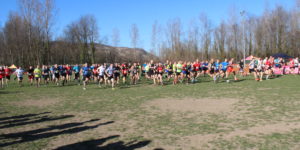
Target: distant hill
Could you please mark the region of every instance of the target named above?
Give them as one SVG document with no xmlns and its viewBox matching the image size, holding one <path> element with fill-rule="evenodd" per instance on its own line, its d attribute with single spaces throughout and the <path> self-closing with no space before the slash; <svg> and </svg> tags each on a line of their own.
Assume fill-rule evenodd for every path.
<svg viewBox="0 0 300 150">
<path fill-rule="evenodd" d="M 107 45 L 97 44 L 96 46 L 96 50 L 97 48 L 95 55 L 96 55 L 96 59 L 99 63 L 99 61 L 110 62 L 130 62 L 139 61 L 137 62 L 148 61 L 152 59 L 157 61 L 158 57 L 148 52 L 143 49 L 139 48 L 135 48 L 121 47 L 115 47 Z"/>
</svg>

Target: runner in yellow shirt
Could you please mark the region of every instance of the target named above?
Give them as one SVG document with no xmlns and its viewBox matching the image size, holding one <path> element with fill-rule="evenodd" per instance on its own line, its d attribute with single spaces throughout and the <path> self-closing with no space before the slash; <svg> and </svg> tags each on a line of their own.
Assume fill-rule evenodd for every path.
<svg viewBox="0 0 300 150">
<path fill-rule="evenodd" d="M 36 86 L 39 87 L 40 87 L 41 76 L 42 72 L 38 64 L 37 66 L 34 70 L 34 77 L 36 81 Z"/>
</svg>

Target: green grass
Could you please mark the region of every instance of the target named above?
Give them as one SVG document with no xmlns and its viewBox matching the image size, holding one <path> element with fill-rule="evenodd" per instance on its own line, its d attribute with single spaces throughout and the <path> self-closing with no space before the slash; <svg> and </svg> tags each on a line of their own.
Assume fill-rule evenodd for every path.
<svg viewBox="0 0 300 150">
<path fill-rule="evenodd" d="M 15 81 L 11 82 L 8 88 L 0 89 L 0 134 L 19 134 L 23 131 L 30 131 L 67 123 L 82 122 L 79 127 L 91 126 L 93 123 L 82 123 L 91 119 L 99 119 L 103 123 L 113 120 L 113 123 L 90 129 L 70 133 L 50 134 L 56 130 L 63 131 L 77 127 L 49 130 L 35 134 L 11 137 L 5 136 L 0 136 L 0 149 L 51 149 L 65 144 L 55 144 L 62 139 L 68 139 L 68 143 L 73 143 L 104 138 L 118 133 L 119 137 L 108 140 L 108 143 L 87 143 L 89 147 L 98 146 L 104 148 L 124 148 L 133 141 L 151 141 L 147 148 L 154 148 L 174 145 L 174 148 L 185 149 L 193 149 L 185 147 L 180 147 L 184 144 L 189 145 L 185 138 L 194 135 L 220 135 L 220 137 L 212 139 L 203 145 L 192 146 L 197 149 L 295 149 L 294 145 L 300 142 L 300 133 L 298 129 L 282 133 L 269 133 L 240 136 L 236 136 L 229 139 L 221 137 L 237 130 L 246 130 L 253 127 L 271 124 L 286 123 L 294 124 L 300 122 L 300 76 L 289 75 L 261 82 L 256 82 L 250 77 L 243 78 L 241 82 L 223 82 L 215 84 L 208 78 L 202 77 L 200 83 L 187 85 L 183 84 L 175 85 L 153 86 L 150 81 L 143 80 L 138 85 L 127 87 L 122 85 L 113 90 L 109 88 L 100 88 L 95 84 L 90 84 L 85 92 L 82 87 L 72 83 L 68 86 L 60 87 L 51 84 L 46 87 L 30 87 L 26 80 L 23 87 L 19 87 Z M 162 112 L 156 107 L 145 109 L 147 102 L 162 98 L 170 99 L 170 104 L 174 98 L 179 99 L 192 98 L 196 99 L 207 98 L 216 99 L 229 98 L 238 99 L 231 112 L 219 113 L 183 112 Z M 44 106 L 20 105 L 26 101 L 35 102 L 44 101 L 57 101 Z M 52 118 L 59 117 L 64 115 L 73 115 L 73 117 L 54 120 L 43 120 L 39 122 L 33 121 L 45 117 Z M 7 117 L 27 114 L 39 114 L 39 115 L 3 120 Z M 22 138 L 27 140 L 23 142 L 17 142 Z M 41 139 L 40 134 L 48 135 Z M 40 115 L 43 112 L 51 112 Z M 8 142 L 16 142 L 11 144 Z"/>
</svg>

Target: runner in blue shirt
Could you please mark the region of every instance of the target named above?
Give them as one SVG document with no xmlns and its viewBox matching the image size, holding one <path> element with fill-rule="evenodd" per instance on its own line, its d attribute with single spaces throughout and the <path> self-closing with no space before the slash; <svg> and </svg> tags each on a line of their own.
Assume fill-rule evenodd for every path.
<svg viewBox="0 0 300 150">
<path fill-rule="evenodd" d="M 82 67 L 81 73 L 83 77 L 83 87 L 84 85 L 83 90 L 86 90 L 86 86 L 89 80 L 91 75 L 90 68 L 89 69 L 87 62 L 86 64 L 85 62 L 84 67 Z"/>
<path fill-rule="evenodd" d="M 78 65 L 77 63 L 72 69 L 75 75 L 74 81 L 75 80 L 77 80 L 78 84 L 79 86 L 80 84 L 80 70 L 81 70 L 79 66 Z"/>
<path fill-rule="evenodd" d="M 223 79 L 225 76 L 228 65 L 228 61 L 226 58 L 225 61 L 221 63 L 221 70 L 222 72 L 221 73 Z"/>
</svg>

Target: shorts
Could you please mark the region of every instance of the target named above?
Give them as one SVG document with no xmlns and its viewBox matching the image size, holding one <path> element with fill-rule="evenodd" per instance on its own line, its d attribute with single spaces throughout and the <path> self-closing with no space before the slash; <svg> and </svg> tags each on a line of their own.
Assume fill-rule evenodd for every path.
<svg viewBox="0 0 300 150">
<path fill-rule="evenodd" d="M 30 80 L 34 78 L 34 76 L 32 75 L 28 75 L 28 77 Z"/>
<path fill-rule="evenodd" d="M 72 75 L 72 71 L 67 71 L 67 75 Z"/>
<path fill-rule="evenodd" d="M 59 79 L 60 77 L 59 73 L 55 73 L 54 75 L 56 79 Z"/>
<path fill-rule="evenodd" d="M 110 80 L 114 79 L 113 75 L 109 75 L 111 76 L 108 76 L 108 80 Z"/>
<path fill-rule="evenodd" d="M 80 75 L 79 72 L 76 72 L 75 75 L 75 79 L 79 79 Z"/>
<path fill-rule="evenodd" d="M 168 75 L 172 75 L 173 73 L 173 71 L 168 71 Z"/>
<path fill-rule="evenodd" d="M 178 76 L 182 74 L 180 72 L 176 72 L 176 76 Z"/>
<path fill-rule="evenodd" d="M 43 77 L 45 80 L 49 78 L 49 75 L 44 75 Z"/>
<path fill-rule="evenodd" d="M 216 70 L 212 69 L 210 70 L 210 74 L 214 74 L 214 71 Z"/>
<path fill-rule="evenodd" d="M 85 82 L 86 79 L 90 79 L 90 75 L 83 75 L 83 79 Z"/>
<path fill-rule="evenodd" d="M 99 79 L 104 79 L 104 75 L 99 75 Z"/>
<path fill-rule="evenodd" d="M 187 71 L 185 70 L 182 71 L 183 74 L 187 74 Z"/>
<path fill-rule="evenodd" d="M 222 69 L 222 71 L 224 74 L 227 70 L 228 69 Z"/>
<path fill-rule="evenodd" d="M 66 73 L 62 73 L 61 75 L 62 77 L 66 77 L 67 74 Z"/>
<path fill-rule="evenodd" d="M 253 69 L 249 69 L 250 74 L 251 73 L 256 71 Z"/>
<path fill-rule="evenodd" d="M 207 71 L 209 69 L 206 67 L 202 67 L 203 72 L 204 71 Z"/>
<path fill-rule="evenodd" d="M 115 73 L 114 75 L 114 79 L 117 80 L 120 76 L 120 74 L 119 73 Z"/>
<path fill-rule="evenodd" d="M 122 74 L 123 77 L 127 77 L 127 72 L 126 74 Z"/>
<path fill-rule="evenodd" d="M 38 80 L 42 77 L 36 77 L 33 79 Z"/>
<path fill-rule="evenodd" d="M 18 77 L 18 80 L 21 81 L 23 80 L 23 77 Z"/>
<path fill-rule="evenodd" d="M 6 79 L 10 80 L 10 78 L 11 78 L 9 74 L 8 76 L 7 74 Z"/>
<path fill-rule="evenodd" d="M 262 69 L 258 69 L 255 71 L 259 72 L 262 72 Z"/>
<path fill-rule="evenodd" d="M 227 69 L 227 73 L 228 72 L 230 73 L 234 71 L 233 68 L 234 67 L 228 67 Z"/>
</svg>

